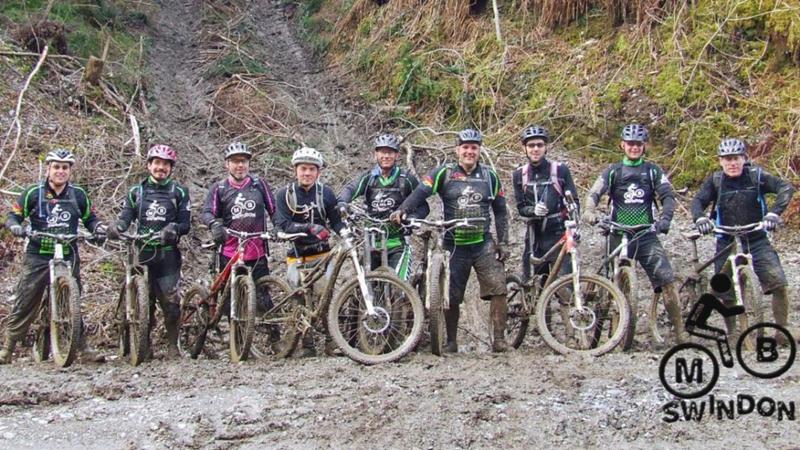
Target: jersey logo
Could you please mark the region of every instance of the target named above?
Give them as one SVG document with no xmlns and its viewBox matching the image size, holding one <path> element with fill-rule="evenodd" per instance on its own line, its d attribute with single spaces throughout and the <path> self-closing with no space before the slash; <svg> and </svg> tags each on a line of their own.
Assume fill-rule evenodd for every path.
<svg viewBox="0 0 800 450">
<path fill-rule="evenodd" d="M 251 211 L 255 210 L 256 204 L 254 200 L 245 200 L 245 199 L 242 193 L 238 193 L 234 201 L 234 204 L 231 208 L 232 219 L 234 220 L 246 218 L 253 218 L 257 215 Z"/>
<path fill-rule="evenodd" d="M 461 192 L 457 200 L 458 208 L 460 209 L 464 209 L 476 206 L 483 201 L 483 195 L 480 193 L 475 191 L 472 186 L 466 186 Z"/>
<path fill-rule="evenodd" d="M 145 213 L 146 221 L 166 221 L 166 215 L 167 211 L 166 207 L 159 204 L 158 201 L 153 201 L 149 206 Z"/>
<path fill-rule="evenodd" d="M 374 211 L 379 212 L 393 211 L 396 204 L 395 199 L 390 196 L 387 192 L 383 191 L 379 191 L 375 196 L 371 203 L 371 207 Z"/>
<path fill-rule="evenodd" d="M 623 196 L 624 198 L 624 202 L 628 204 L 635 203 L 641 204 L 644 203 L 644 199 L 645 193 L 643 189 L 639 188 L 636 183 L 631 183 L 628 187 L 626 191 Z"/>
<path fill-rule="evenodd" d="M 52 209 L 49 214 L 47 218 L 47 222 L 48 228 L 57 228 L 68 227 L 71 217 L 71 213 L 62 209 L 58 202 Z"/>
</svg>

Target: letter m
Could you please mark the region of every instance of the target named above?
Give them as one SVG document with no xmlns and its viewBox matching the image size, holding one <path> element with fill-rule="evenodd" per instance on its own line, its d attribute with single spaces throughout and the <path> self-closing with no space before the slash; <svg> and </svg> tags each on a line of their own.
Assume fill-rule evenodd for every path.
<svg viewBox="0 0 800 450">
<path fill-rule="evenodd" d="M 675 367 L 676 372 L 675 379 L 677 383 L 683 383 L 684 377 L 687 381 L 687 383 L 694 383 L 696 378 L 696 383 L 702 383 L 703 381 L 702 359 L 698 358 L 693 358 L 691 365 L 691 369 L 687 366 L 687 362 L 685 358 L 680 357 L 676 358 Z"/>
</svg>

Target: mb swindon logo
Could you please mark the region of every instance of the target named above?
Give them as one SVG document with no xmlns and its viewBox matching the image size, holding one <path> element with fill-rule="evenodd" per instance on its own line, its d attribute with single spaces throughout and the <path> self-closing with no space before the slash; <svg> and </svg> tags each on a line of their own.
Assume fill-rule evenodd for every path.
<svg viewBox="0 0 800 450">
<path fill-rule="evenodd" d="M 734 324 L 746 311 L 742 305 L 727 306 L 714 294 L 702 294 L 693 307 L 685 323 L 686 332 L 698 338 L 697 342 L 688 342 L 677 345 L 666 352 L 659 364 L 659 377 L 664 388 L 677 398 L 661 406 L 663 422 L 714 420 L 732 420 L 742 416 L 755 415 L 780 421 L 796 421 L 796 403 L 792 400 L 738 393 L 732 397 L 720 397 L 710 394 L 719 380 L 721 361 L 723 368 L 730 369 L 735 365 L 726 330 L 708 323 L 713 314 L 721 315 L 727 324 Z M 762 322 L 754 324 L 741 332 L 735 342 L 736 361 L 745 372 L 756 379 L 771 379 L 779 377 L 792 367 L 796 354 L 796 343 L 786 328 L 774 323 Z M 711 282 L 717 292 L 729 290 L 731 284 L 729 277 L 717 274 Z"/>
</svg>

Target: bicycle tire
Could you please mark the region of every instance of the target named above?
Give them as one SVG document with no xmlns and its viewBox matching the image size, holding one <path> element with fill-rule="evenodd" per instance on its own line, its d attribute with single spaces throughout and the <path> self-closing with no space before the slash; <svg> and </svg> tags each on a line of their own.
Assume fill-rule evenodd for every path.
<svg viewBox="0 0 800 450">
<path fill-rule="evenodd" d="M 35 334 L 32 351 L 35 362 L 44 362 L 49 360 L 51 350 L 49 326 L 42 326 L 37 329 Z"/>
<path fill-rule="evenodd" d="M 630 319 L 626 328 L 621 347 L 623 351 L 629 351 L 633 346 L 635 339 L 638 309 L 638 301 L 636 297 L 637 292 L 637 282 L 636 275 L 631 267 L 621 267 L 620 271 L 615 283 L 627 301 L 630 309 Z"/>
<path fill-rule="evenodd" d="M 373 299 L 377 314 L 371 318 L 366 315 L 366 308 L 358 278 L 351 279 L 343 285 L 329 307 L 327 318 L 328 329 L 334 342 L 348 357 L 357 362 L 368 365 L 396 361 L 411 351 L 416 345 L 421 335 L 424 324 L 424 307 L 415 290 L 405 282 L 399 279 L 393 272 L 375 271 L 365 276 L 367 284 L 371 291 L 381 293 Z M 345 336 L 342 331 L 351 329 L 352 322 L 357 322 L 359 328 L 367 328 L 373 339 L 382 343 L 380 346 L 372 342 L 368 345 L 369 349 L 381 348 L 385 350 L 380 354 L 365 353 L 358 345 L 351 345 L 352 336 Z"/>
<path fill-rule="evenodd" d="M 505 335 L 507 343 L 515 349 L 519 348 L 523 342 L 529 326 L 530 318 L 529 304 L 525 296 L 528 294 L 519 276 L 513 274 L 506 277 L 508 313 L 507 314 Z"/>
<path fill-rule="evenodd" d="M 132 277 L 131 282 L 126 289 L 127 297 L 126 301 L 130 305 L 131 313 L 136 315 L 126 321 L 127 334 L 129 339 L 129 353 L 131 365 L 135 367 L 142 363 L 148 356 L 150 348 L 150 316 L 149 293 L 147 283 L 142 275 L 137 274 Z"/>
<path fill-rule="evenodd" d="M 197 359 L 198 355 L 202 352 L 208 330 L 210 315 L 209 308 L 206 300 L 209 296 L 208 290 L 204 287 L 198 284 L 193 284 L 181 299 L 181 319 L 179 329 L 179 337 L 178 341 L 181 352 L 188 355 L 192 359 Z"/>
<path fill-rule="evenodd" d="M 247 361 L 253 337 L 256 306 L 256 289 L 255 284 L 251 276 L 247 275 L 239 275 L 234 278 L 234 284 L 231 288 L 236 290 L 236 294 L 238 299 L 236 307 L 237 312 L 231 311 L 229 322 L 230 326 L 229 340 L 230 344 L 230 354 L 231 362 Z"/>
<path fill-rule="evenodd" d="M 118 299 L 115 307 L 114 324 L 117 335 L 117 342 L 118 346 L 117 351 L 117 356 L 121 358 L 129 357 L 130 351 L 130 347 L 129 330 L 127 326 L 127 321 L 125 303 L 125 285 L 124 282 L 119 291 Z"/>
<path fill-rule="evenodd" d="M 256 280 L 256 292 L 266 292 L 272 304 L 269 310 L 260 315 L 256 314 L 255 329 L 251 346 L 251 355 L 257 358 L 261 358 L 271 355 L 280 358 L 288 357 L 295 349 L 300 339 L 294 318 L 298 309 L 296 300 L 288 296 L 292 291 L 291 287 L 283 278 L 267 275 Z"/>
<path fill-rule="evenodd" d="M 51 308 L 50 321 L 50 339 L 53 359 L 59 367 L 68 367 L 73 363 L 79 351 L 82 328 L 80 294 L 76 279 L 70 275 L 58 275 L 53 282 L 56 298 L 54 302 L 55 308 Z"/>
<path fill-rule="evenodd" d="M 565 316 L 559 313 L 565 309 L 563 304 L 565 297 L 570 299 L 568 312 L 572 312 L 571 301 L 574 297 L 573 274 L 568 274 L 560 277 L 548 286 L 542 293 L 536 309 L 536 316 L 540 334 L 545 342 L 555 351 L 562 354 L 580 354 L 599 356 L 612 350 L 621 342 L 627 329 L 630 318 L 629 304 L 617 287 L 609 280 L 598 275 L 586 274 L 579 277 L 580 288 L 584 298 L 584 312 L 593 318 L 581 333 L 570 323 L 557 320 Z M 606 334 L 603 328 L 604 323 L 608 323 L 610 328 L 606 340 L 602 340 Z M 548 311 L 551 309 L 559 309 L 558 314 Z M 577 344 L 572 343 L 573 339 L 577 339 Z"/>
<path fill-rule="evenodd" d="M 744 266 L 739 268 L 739 281 L 742 297 L 742 303 L 745 309 L 744 313 L 737 316 L 737 329 L 733 342 L 736 342 L 743 332 L 752 326 L 763 322 L 763 312 L 760 292 L 757 287 L 757 280 L 756 275 L 750 266 Z M 748 351 L 756 351 L 756 341 L 761 333 L 757 333 L 751 333 L 743 343 L 743 348 Z"/>
<path fill-rule="evenodd" d="M 444 290 L 448 287 L 443 285 L 444 269 L 445 262 L 442 254 L 434 254 L 429 263 L 430 273 L 430 279 L 427 280 L 428 284 L 428 328 L 431 346 L 431 352 L 435 355 L 439 356 L 443 355 L 446 340 L 445 333 L 445 323 L 443 299 L 444 299 Z"/>
</svg>

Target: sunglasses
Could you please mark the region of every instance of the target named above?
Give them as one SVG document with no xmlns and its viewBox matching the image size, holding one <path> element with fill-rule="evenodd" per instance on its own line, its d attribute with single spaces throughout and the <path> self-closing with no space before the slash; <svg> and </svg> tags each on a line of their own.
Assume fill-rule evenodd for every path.
<svg viewBox="0 0 800 450">
<path fill-rule="evenodd" d="M 535 148 L 544 148 L 546 145 L 546 143 L 538 142 L 533 143 L 532 141 L 532 143 L 528 143 L 527 142 L 526 147 Z"/>
</svg>

